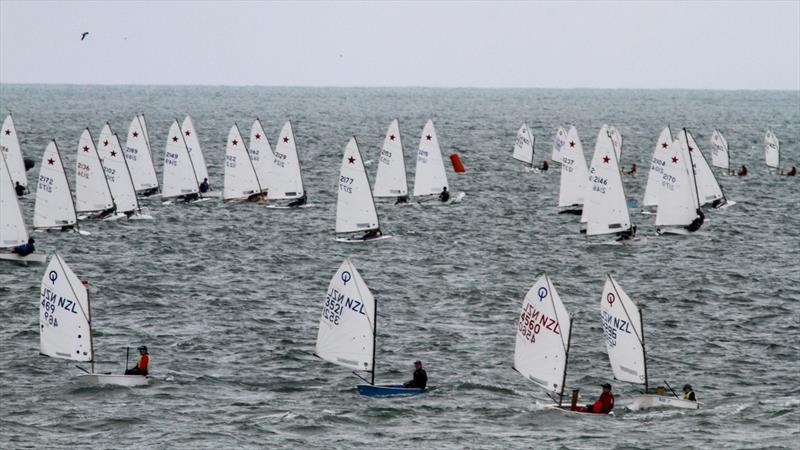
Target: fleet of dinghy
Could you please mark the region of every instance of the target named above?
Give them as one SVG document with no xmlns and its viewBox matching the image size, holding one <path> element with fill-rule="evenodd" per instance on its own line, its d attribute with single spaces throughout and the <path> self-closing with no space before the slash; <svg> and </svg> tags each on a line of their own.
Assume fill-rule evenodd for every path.
<svg viewBox="0 0 800 450">
<path fill-rule="evenodd" d="M 673 407 L 689 409 L 697 409 L 701 406 L 699 402 L 681 399 L 676 396 L 671 397 L 663 394 L 663 388 L 659 388 L 657 394 L 648 394 L 648 378 L 642 312 L 609 273 L 607 277 L 601 298 L 601 317 L 609 360 L 615 379 L 638 385 L 644 385 L 644 394 L 632 396 L 629 408 L 635 410 L 653 407 Z"/>
<path fill-rule="evenodd" d="M 79 381 L 94 384 L 128 386 L 140 386 L 148 384 L 148 377 L 140 375 L 126 375 L 95 372 L 94 361 L 91 308 L 87 283 L 79 280 L 60 255 L 54 253 L 42 278 L 40 296 L 40 354 L 50 357 L 91 363 L 91 371 L 83 369 L 86 373 L 78 376 Z"/>
<path fill-rule="evenodd" d="M 252 160 L 246 145 L 241 135 L 238 125 L 234 124 L 229 131 L 226 147 L 224 175 L 224 186 L 223 201 L 228 202 L 241 202 L 245 201 L 256 202 L 263 202 L 266 196 L 263 192 Z"/>
<path fill-rule="evenodd" d="M 767 129 L 764 140 L 765 161 L 767 166 L 772 169 L 779 170 L 780 166 L 780 143 L 778 139 L 771 129 Z"/>
<path fill-rule="evenodd" d="M 292 207 L 311 206 L 305 203 L 306 196 L 293 128 L 291 122 L 287 121 L 282 128 L 275 147 L 272 168 L 267 184 L 269 201 L 277 200 L 279 203 L 268 205 L 272 207 Z"/>
<path fill-rule="evenodd" d="M 159 187 L 156 173 L 152 158 L 152 151 L 147 131 L 145 118 L 143 114 L 137 114 L 131 122 L 128 131 L 125 148 L 123 150 L 124 155 L 136 193 L 141 196 L 150 196 L 158 193 Z"/>
<path fill-rule="evenodd" d="M 404 153 L 398 119 L 394 119 L 389 125 L 380 154 L 373 192 L 374 197 L 379 198 L 397 198 L 397 203 L 405 203 L 408 199 L 408 193 Z"/>
<path fill-rule="evenodd" d="M 340 169 L 339 188 L 337 195 L 336 222 L 335 231 L 340 236 L 336 240 L 340 242 L 359 242 L 386 239 L 391 236 L 382 234 L 366 170 L 355 137 L 349 140 L 345 149 Z M 359 232 L 364 234 L 360 236 L 350 234 Z"/>
<path fill-rule="evenodd" d="M 425 393 L 427 389 L 413 388 L 404 388 L 402 384 L 375 385 L 375 360 L 377 325 L 377 302 L 356 268 L 349 259 L 345 259 L 331 280 L 323 304 L 323 309 L 319 325 L 315 351 L 315 355 L 327 361 L 347 368 L 368 384 L 357 384 L 357 391 L 363 396 L 378 397 L 409 396 Z M 358 372 L 369 373 L 370 380 L 364 379 Z"/>
<path fill-rule="evenodd" d="M 273 170 L 272 166 L 274 157 L 273 151 L 259 118 L 256 118 L 251 126 L 249 152 L 251 161 L 256 173 L 258 181 L 263 193 L 269 193 L 268 181 Z"/>
<path fill-rule="evenodd" d="M 732 174 L 730 166 L 729 149 L 727 141 L 722 134 L 722 133 L 715 129 L 711 135 L 712 155 L 712 166 L 725 169 L 725 174 L 729 175 Z"/>
<path fill-rule="evenodd" d="M 57 144 L 54 139 L 47 144 L 41 162 L 37 186 L 33 222 L 34 230 L 77 230 L 78 225 L 77 216 L 69 184 Z"/>
<path fill-rule="evenodd" d="M 44 263 L 46 259 L 45 255 L 34 253 L 24 256 L 10 252 L 16 247 L 29 242 L 29 237 L 20 206 L 4 154 L 0 152 L 0 211 L 3 211 L 0 215 L 0 260 L 6 260 L 24 263 L 30 262 L 35 263 Z"/>
<path fill-rule="evenodd" d="M 527 125 L 528 124 L 523 123 L 516 135 L 515 143 L 513 149 L 513 158 L 526 164 L 527 170 L 532 171 L 533 169 L 533 162 L 535 139 Z"/>
<path fill-rule="evenodd" d="M 561 165 L 559 200 L 560 213 L 582 214 L 585 197 L 587 190 L 587 183 L 589 179 L 587 166 L 581 142 L 576 128 L 572 126 L 564 136 L 564 140 L 558 153 Z M 563 128 L 559 128 L 557 139 Z M 554 155 L 556 154 L 554 145 Z"/>
<path fill-rule="evenodd" d="M 22 156 L 18 135 L 13 120 L 12 115 L 8 114 L 4 121 L 0 130 L 0 152 L 5 157 L 8 170 L 11 175 L 12 182 L 12 186 L 16 186 L 17 182 L 27 190 L 28 185 L 25 162 Z"/>
<path fill-rule="evenodd" d="M 102 129 L 99 138 L 97 151 L 118 213 L 122 213 L 130 219 L 153 219 L 150 215 L 145 213 L 140 205 L 133 181 L 117 135 L 111 131 L 110 125 L 106 123 Z"/>
<path fill-rule="evenodd" d="M 76 211 L 79 215 L 79 220 L 94 219 L 115 220 L 126 216 L 117 212 L 112 192 L 99 155 L 88 127 L 81 134 L 77 151 L 76 174 Z"/>
</svg>

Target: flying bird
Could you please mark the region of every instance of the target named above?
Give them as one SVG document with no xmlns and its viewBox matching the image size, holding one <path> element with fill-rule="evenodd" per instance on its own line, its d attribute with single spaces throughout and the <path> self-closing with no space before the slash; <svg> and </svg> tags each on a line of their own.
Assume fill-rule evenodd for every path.
<svg viewBox="0 0 800 450">
<path fill-rule="evenodd" d="M 85 38 L 89 33 L 90 32 L 83 32 L 81 35 L 81 40 L 82 42 Z"/>
</svg>

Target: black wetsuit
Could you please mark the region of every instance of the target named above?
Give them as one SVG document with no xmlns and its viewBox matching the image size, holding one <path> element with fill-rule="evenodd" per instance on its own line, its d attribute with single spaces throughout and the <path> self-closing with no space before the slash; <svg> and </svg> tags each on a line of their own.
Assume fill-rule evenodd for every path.
<svg viewBox="0 0 800 450">
<path fill-rule="evenodd" d="M 442 202 L 446 202 L 450 199 L 450 195 L 449 191 L 445 190 L 444 190 L 440 193 L 439 198 L 439 200 Z"/>
<path fill-rule="evenodd" d="M 297 207 L 301 206 L 305 204 L 307 200 L 307 197 L 305 193 L 302 193 L 304 194 L 300 197 L 291 202 L 286 206 L 291 207 Z"/>
<path fill-rule="evenodd" d="M 636 231 L 636 227 L 637 226 L 633 225 L 628 230 L 618 233 L 617 236 L 618 236 L 617 241 L 621 241 L 633 239 L 635 237 Z"/>
<path fill-rule="evenodd" d="M 715 208 L 719 208 L 723 206 L 727 203 L 726 199 L 723 197 L 718 199 L 717 199 L 712 202 L 711 206 Z"/>
<path fill-rule="evenodd" d="M 405 196 L 401 196 L 397 197 L 395 204 L 404 204 L 409 202 L 409 198 L 408 195 L 403 195 Z"/>
<path fill-rule="evenodd" d="M 540 166 L 540 171 L 548 171 L 549 167 L 549 165 L 547 161 L 543 161 L 541 168 Z"/>
<path fill-rule="evenodd" d="M 22 197 L 25 193 L 25 187 L 19 184 L 19 182 L 17 182 L 15 186 L 16 195 L 19 197 Z"/>
<path fill-rule="evenodd" d="M 210 190 L 210 186 L 208 182 L 205 180 L 199 184 L 199 192 L 201 193 L 205 193 L 209 191 Z"/>
<path fill-rule="evenodd" d="M 696 219 L 692 221 L 689 225 L 685 227 L 689 232 L 694 232 L 700 229 L 704 221 L 704 213 L 699 207 L 696 211 L 698 215 Z"/>
<path fill-rule="evenodd" d="M 419 368 L 414 371 L 412 380 L 403 384 L 405 388 L 415 388 L 424 389 L 427 384 L 427 375 L 425 369 Z"/>
</svg>

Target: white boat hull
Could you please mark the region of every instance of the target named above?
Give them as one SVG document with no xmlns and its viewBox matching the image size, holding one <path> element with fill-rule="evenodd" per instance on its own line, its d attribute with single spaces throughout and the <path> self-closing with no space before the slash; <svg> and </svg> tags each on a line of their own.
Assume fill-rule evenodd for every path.
<svg viewBox="0 0 800 450">
<path fill-rule="evenodd" d="M 0 253 L 0 260 L 5 260 L 23 264 L 31 263 L 40 264 L 45 264 L 47 257 L 43 254 L 33 253 L 23 257 L 17 254 L 13 253 Z"/>
<path fill-rule="evenodd" d="M 354 243 L 361 243 L 375 241 L 383 240 L 392 238 L 394 236 L 388 235 L 382 235 L 377 237 L 365 240 L 359 237 L 351 237 L 353 236 L 345 237 L 337 237 L 336 240 L 337 242 Z"/>
<path fill-rule="evenodd" d="M 632 400 L 630 404 L 626 405 L 629 409 L 634 410 L 659 407 L 669 407 L 685 409 L 698 409 L 701 407 L 702 403 L 694 401 L 685 400 L 674 397 L 653 395 L 638 395 L 632 397 Z"/>
<path fill-rule="evenodd" d="M 149 381 L 149 377 L 138 375 L 125 375 L 103 374 L 85 374 L 77 376 L 79 381 L 90 384 L 103 385 L 111 385 L 131 387 L 148 385 Z"/>
<path fill-rule="evenodd" d="M 310 208 L 316 206 L 315 204 L 307 203 L 299 206 L 292 206 L 276 204 L 268 204 L 267 203 L 266 208 L 275 209 L 297 209 Z"/>
</svg>

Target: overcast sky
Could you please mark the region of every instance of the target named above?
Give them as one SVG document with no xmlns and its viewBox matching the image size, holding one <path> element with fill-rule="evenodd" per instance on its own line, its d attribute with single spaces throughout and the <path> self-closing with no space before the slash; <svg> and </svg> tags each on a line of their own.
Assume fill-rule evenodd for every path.
<svg viewBox="0 0 800 450">
<path fill-rule="evenodd" d="M 372 86 L 629 88 L 800 89 L 800 1 L 720 2 L 341 2 L 133 2 L 19 1 L 1 0 L 0 5 L 0 83 L 18 83 L 263 85 L 270 86 Z M 81 42 L 83 31 L 91 33 Z"/>
</svg>

